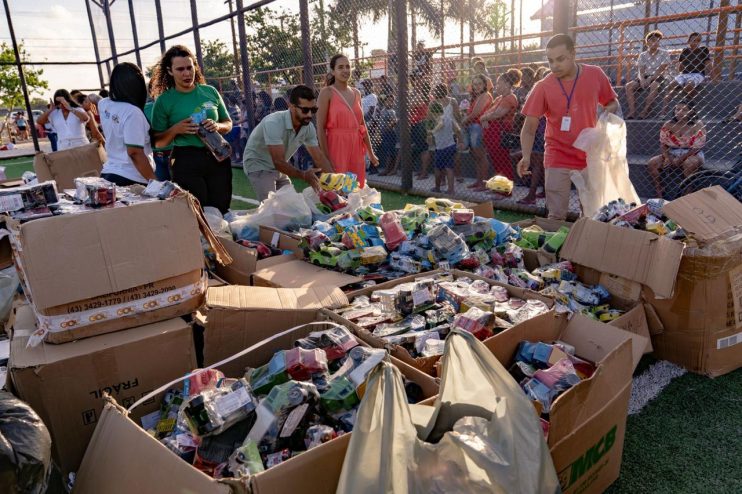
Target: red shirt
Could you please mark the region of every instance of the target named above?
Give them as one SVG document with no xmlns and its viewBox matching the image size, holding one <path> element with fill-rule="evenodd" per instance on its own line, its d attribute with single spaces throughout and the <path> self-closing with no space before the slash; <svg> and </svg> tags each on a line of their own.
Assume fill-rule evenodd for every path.
<svg viewBox="0 0 742 494">
<path fill-rule="evenodd" d="M 552 74 L 537 83 L 529 94 L 522 111 L 523 115 L 537 117 L 545 116 L 547 121 L 545 136 L 545 152 L 544 163 L 545 167 L 580 169 L 586 168 L 586 154 L 572 145 L 581 131 L 586 128 L 596 127 L 597 121 L 597 110 L 598 104 L 605 106 L 617 98 L 609 80 L 601 68 L 591 65 L 579 64 L 579 72 L 569 111 L 571 123 L 569 132 L 560 130 L 563 117 L 568 115 L 567 108 L 567 97 L 572 91 L 575 81 L 562 81 L 563 91 L 557 78 Z"/>
</svg>

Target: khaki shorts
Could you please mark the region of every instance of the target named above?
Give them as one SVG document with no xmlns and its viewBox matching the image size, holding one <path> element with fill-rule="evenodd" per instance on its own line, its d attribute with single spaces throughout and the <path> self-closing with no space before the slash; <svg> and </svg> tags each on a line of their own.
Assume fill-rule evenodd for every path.
<svg viewBox="0 0 742 494">
<path fill-rule="evenodd" d="M 548 217 L 552 219 L 565 220 L 569 211 L 569 204 L 571 188 L 571 173 L 576 170 L 567 168 L 559 168 L 547 167 L 545 170 L 545 182 L 546 204 L 548 211 Z"/>
</svg>

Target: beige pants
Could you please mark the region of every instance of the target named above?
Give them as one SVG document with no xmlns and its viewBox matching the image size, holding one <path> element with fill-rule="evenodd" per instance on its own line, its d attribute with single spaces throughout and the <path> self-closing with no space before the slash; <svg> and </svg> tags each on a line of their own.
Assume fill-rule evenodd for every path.
<svg viewBox="0 0 742 494">
<path fill-rule="evenodd" d="M 569 205 L 571 185 L 571 181 L 570 177 L 573 169 L 549 167 L 545 169 L 545 182 L 546 204 L 548 211 L 548 217 L 552 219 L 565 220 L 569 211 Z"/>
</svg>

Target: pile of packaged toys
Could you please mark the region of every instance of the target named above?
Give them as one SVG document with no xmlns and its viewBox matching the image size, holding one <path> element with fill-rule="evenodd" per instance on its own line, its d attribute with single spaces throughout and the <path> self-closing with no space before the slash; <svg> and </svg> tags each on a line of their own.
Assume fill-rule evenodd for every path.
<svg viewBox="0 0 742 494">
<path fill-rule="evenodd" d="M 667 236 L 675 240 L 686 240 L 686 232 L 673 221 L 667 218 L 664 213 L 664 207 L 668 202 L 663 199 L 650 199 L 644 204 L 638 206 L 634 203 L 628 203 L 619 198 L 604 206 L 593 216 L 593 220 L 612 224 L 616 226 L 644 230 L 662 236 Z"/>
<path fill-rule="evenodd" d="M 548 436 L 549 426 L 549 416 L 552 404 L 559 395 L 593 375 L 595 368 L 594 364 L 576 356 L 574 347 L 562 341 L 556 341 L 552 343 L 522 341 L 519 345 L 514 361 L 508 371 L 533 403 L 539 413 L 541 425 L 545 436 Z"/>
<path fill-rule="evenodd" d="M 107 180 L 97 177 L 84 177 L 75 179 L 75 188 L 59 192 L 54 181 L 38 183 L 33 173 L 27 172 L 24 176 L 25 185 L 0 191 L 0 212 L 20 222 L 59 215 L 78 214 L 105 207 L 119 207 L 168 198 L 177 187 L 169 182 L 152 181 L 149 186 L 118 187 Z"/>
<path fill-rule="evenodd" d="M 341 435 L 352 431 L 368 373 L 386 357 L 386 350 L 363 347 L 345 327 L 336 326 L 329 329 L 310 333 L 307 337 L 296 340 L 294 348 L 277 351 L 266 365 L 247 369 L 242 377 L 228 379 L 217 369 L 197 370 L 185 380 L 182 388 L 169 390 L 165 395 L 160 410 L 143 417 L 142 424 L 147 431 L 185 461 L 214 478 L 240 477 L 258 473 Z M 410 403 L 422 400 L 422 389 L 416 384 L 406 380 L 405 387 Z"/>
<path fill-rule="evenodd" d="M 483 280 L 475 280 L 465 277 L 455 279 L 451 273 L 439 273 L 407 283 L 402 283 L 393 287 L 374 291 L 368 296 L 356 296 L 350 305 L 334 312 L 390 344 L 398 345 L 406 349 L 412 357 L 431 357 L 443 354 L 445 338 L 452 329 L 461 328 L 474 334 L 478 339 L 483 340 L 514 325 L 548 311 L 549 307 L 540 300 L 511 297 L 506 288 L 498 285 L 491 285 Z"/>
</svg>

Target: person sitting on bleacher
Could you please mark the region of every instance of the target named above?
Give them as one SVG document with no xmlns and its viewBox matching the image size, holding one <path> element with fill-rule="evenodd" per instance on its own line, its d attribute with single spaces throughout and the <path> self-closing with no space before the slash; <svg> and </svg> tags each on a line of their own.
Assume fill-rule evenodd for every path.
<svg viewBox="0 0 742 494">
<path fill-rule="evenodd" d="M 688 47 L 684 48 L 679 56 L 678 65 L 678 74 L 670 85 L 664 102 L 663 113 L 665 112 L 669 103 L 675 92 L 681 89 L 685 92 L 686 97 L 686 101 L 691 101 L 695 98 L 698 86 L 700 86 L 712 72 L 712 63 L 708 47 L 700 46 L 702 39 L 700 33 L 695 32 L 689 35 L 688 42 Z"/>
<path fill-rule="evenodd" d="M 688 177 L 704 165 L 704 154 L 702 150 L 706 143 L 706 131 L 704 123 L 697 117 L 692 103 L 679 103 L 674 110 L 674 117 L 665 123 L 660 130 L 660 144 L 661 154 L 653 157 L 648 163 L 648 171 L 653 181 L 658 197 L 663 197 L 664 190 L 661 179 L 661 173 L 664 168 L 677 167 L 682 169 L 684 177 Z"/>
<path fill-rule="evenodd" d="M 660 48 L 660 42 L 663 37 L 662 31 L 656 30 L 647 34 L 645 38 L 647 49 L 640 54 L 636 64 L 638 73 L 636 79 L 626 83 L 626 94 L 629 110 L 626 116 L 627 120 L 633 118 L 636 112 L 634 91 L 648 89 L 649 93 L 646 98 L 644 108 L 638 119 L 645 119 L 665 80 L 665 73 L 671 61 L 668 51 Z"/>
</svg>

